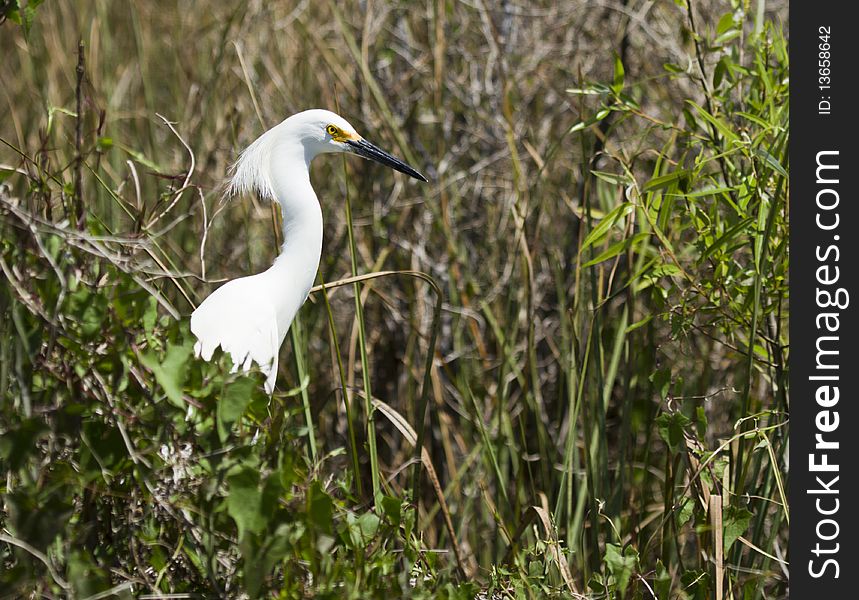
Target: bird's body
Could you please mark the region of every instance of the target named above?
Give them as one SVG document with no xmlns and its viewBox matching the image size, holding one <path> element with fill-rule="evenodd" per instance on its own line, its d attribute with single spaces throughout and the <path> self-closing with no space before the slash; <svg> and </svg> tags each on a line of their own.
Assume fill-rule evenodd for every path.
<svg viewBox="0 0 859 600">
<path fill-rule="evenodd" d="M 279 349 L 298 310 L 306 299 L 315 279 L 322 251 L 323 225 L 321 207 L 310 182 L 309 171 L 311 160 L 320 153 L 349 151 L 381 162 L 417 178 L 424 179 L 420 174 L 361 138 L 350 124 L 333 112 L 315 109 L 296 114 L 262 135 L 243 152 L 235 165 L 230 185 L 230 193 L 254 193 L 279 203 L 282 213 L 284 242 L 279 255 L 270 268 L 261 273 L 230 281 L 211 294 L 191 315 L 191 331 L 197 338 L 195 352 L 208 361 L 219 346 L 232 357 L 234 368 L 247 370 L 256 362 L 266 375 L 266 391 L 273 392 L 277 371 Z"/>
</svg>

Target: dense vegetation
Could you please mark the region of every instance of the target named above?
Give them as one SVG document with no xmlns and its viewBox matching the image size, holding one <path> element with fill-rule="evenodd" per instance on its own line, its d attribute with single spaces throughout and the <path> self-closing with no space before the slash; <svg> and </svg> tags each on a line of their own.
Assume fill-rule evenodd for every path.
<svg viewBox="0 0 859 600">
<path fill-rule="evenodd" d="M 0 598 L 206 597 L 631 598 L 787 598 L 787 458 L 788 72 L 783 6 L 763 2 L 401 2 L 1 2 L 0 149 Z M 277 392 L 269 400 L 257 375 L 231 375 L 227 356 L 212 364 L 194 359 L 187 315 L 220 281 L 266 268 L 277 252 L 277 212 L 253 197 L 224 201 L 220 187 L 237 153 L 265 129 L 292 113 L 315 105 L 341 112 L 366 136 L 426 172 L 432 183 L 421 186 L 360 159 L 320 158 L 312 176 L 327 222 L 319 282 L 331 282 L 304 305 L 283 350 Z"/>
</svg>

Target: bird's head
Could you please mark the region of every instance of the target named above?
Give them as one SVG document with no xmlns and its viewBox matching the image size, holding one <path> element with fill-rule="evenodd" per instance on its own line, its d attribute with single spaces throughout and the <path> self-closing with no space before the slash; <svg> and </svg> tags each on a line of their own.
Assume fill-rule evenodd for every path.
<svg viewBox="0 0 859 600">
<path fill-rule="evenodd" d="M 314 155 L 324 153 L 347 152 L 372 160 L 422 181 L 428 181 L 422 174 L 404 162 L 381 149 L 358 134 L 354 127 L 339 115 L 330 111 L 319 109 L 312 109 L 293 115 L 284 124 L 289 124 L 290 129 L 298 134 L 307 149 Z"/>
</svg>

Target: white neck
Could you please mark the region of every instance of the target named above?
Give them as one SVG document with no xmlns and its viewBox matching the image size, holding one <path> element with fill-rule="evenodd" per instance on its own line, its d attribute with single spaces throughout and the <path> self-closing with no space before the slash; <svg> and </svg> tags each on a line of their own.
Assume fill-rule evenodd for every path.
<svg viewBox="0 0 859 600">
<path fill-rule="evenodd" d="M 310 183 L 309 168 L 312 157 L 299 142 L 279 142 L 277 149 L 270 154 L 273 158 L 269 173 L 272 190 L 281 208 L 283 223 L 283 243 L 280 254 L 272 265 L 265 273 L 275 294 L 273 298 L 276 304 L 279 337 L 282 341 L 296 313 L 305 300 L 315 280 L 322 250 L 323 230 L 322 212 L 318 199 Z"/>
</svg>

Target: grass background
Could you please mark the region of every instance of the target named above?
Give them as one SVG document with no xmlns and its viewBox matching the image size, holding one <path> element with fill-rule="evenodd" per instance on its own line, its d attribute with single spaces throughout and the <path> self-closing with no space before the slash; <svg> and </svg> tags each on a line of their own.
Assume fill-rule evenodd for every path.
<svg viewBox="0 0 859 600">
<path fill-rule="evenodd" d="M 432 597 L 778 598 L 787 596 L 787 203 L 788 75 L 785 2 L 295 2 L 92 2 L 0 3 L 8 17 L 0 27 L 0 140 L 2 267 L 6 284 L 0 287 L 0 526 L 0 579 L 8 597 L 362 597 L 374 595 Z M 398 272 L 311 294 L 282 350 L 278 391 L 269 403 L 256 380 L 230 376 L 223 365 L 201 365 L 191 357 L 186 315 L 222 280 L 266 269 L 277 252 L 277 212 L 254 198 L 223 201 L 220 186 L 239 151 L 263 131 L 293 113 L 313 106 L 336 110 L 366 136 L 428 175 L 424 186 L 358 158 L 320 157 L 311 174 L 327 222 L 319 281 L 336 282 L 355 274 Z"/>
</svg>

